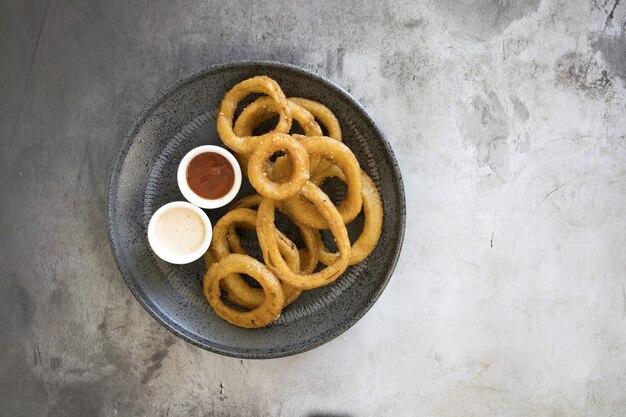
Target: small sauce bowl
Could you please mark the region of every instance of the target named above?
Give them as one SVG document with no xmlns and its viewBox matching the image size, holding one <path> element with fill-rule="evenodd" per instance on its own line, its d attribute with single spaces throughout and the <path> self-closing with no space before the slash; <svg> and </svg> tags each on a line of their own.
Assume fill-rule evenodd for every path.
<svg viewBox="0 0 626 417">
<path fill-rule="evenodd" d="M 191 203 L 199 207 L 207 209 L 214 209 L 224 206 L 233 200 L 239 191 L 242 180 L 242 175 L 240 165 L 234 156 L 228 151 L 222 147 L 211 145 L 205 145 L 193 149 L 184 156 L 179 165 L 177 173 L 177 180 L 179 188 L 185 198 Z M 194 178 L 189 178 L 190 170 L 190 166 L 196 170 L 204 168 L 193 162 L 194 158 L 198 157 L 202 158 L 202 154 L 216 154 L 220 161 L 226 160 L 232 168 L 232 173 L 229 170 L 229 174 L 232 174 L 232 183 L 230 190 L 223 195 L 215 198 L 207 198 L 197 193 L 192 188 Z M 196 178 L 196 184 L 200 184 L 205 186 L 205 190 L 209 189 L 211 181 L 226 181 L 225 177 L 221 177 L 218 175 L 212 175 L 210 171 L 207 171 L 206 181 L 202 184 L 202 178 Z"/>
<path fill-rule="evenodd" d="M 209 247 L 212 239 L 212 225 L 205 212 L 191 203 L 183 201 L 177 201 L 166 204 L 158 209 L 153 215 L 148 226 L 148 239 L 151 247 L 155 254 L 165 261 L 174 264 L 188 264 L 202 257 Z"/>
</svg>

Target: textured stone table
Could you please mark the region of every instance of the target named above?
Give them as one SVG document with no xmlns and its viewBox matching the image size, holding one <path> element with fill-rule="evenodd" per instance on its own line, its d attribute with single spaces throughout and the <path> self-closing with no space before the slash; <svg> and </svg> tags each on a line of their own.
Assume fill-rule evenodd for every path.
<svg viewBox="0 0 626 417">
<path fill-rule="evenodd" d="M 238 2 L 195 1 L 172 5 L 169 1 L 1 0 L 0 5 L 0 317 L 0 416 L 531 416 L 626 416 L 626 5 L 612 0 L 370 2 Z M 109 169 L 122 137 L 150 98 L 178 79 L 206 65 L 238 59 L 268 59 L 296 64 L 316 71 L 345 87 L 364 104 L 385 130 L 399 159 L 407 191 L 408 225 L 404 251 L 393 279 L 373 309 L 348 332 L 322 347 L 294 357 L 268 361 L 241 361 L 205 352 L 173 337 L 147 314 L 127 290 L 111 256 L 105 226 L 105 191 Z"/>
</svg>

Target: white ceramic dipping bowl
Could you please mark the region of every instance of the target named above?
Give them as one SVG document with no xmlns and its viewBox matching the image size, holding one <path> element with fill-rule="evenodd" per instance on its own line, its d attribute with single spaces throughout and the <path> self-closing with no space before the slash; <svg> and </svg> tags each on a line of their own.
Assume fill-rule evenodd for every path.
<svg viewBox="0 0 626 417">
<path fill-rule="evenodd" d="M 235 157 L 228 151 L 221 147 L 213 145 L 204 145 L 193 149 L 186 154 L 180 162 L 177 173 L 177 180 L 179 188 L 186 200 L 199 207 L 207 209 L 214 209 L 224 206 L 233 200 L 241 188 L 242 176 L 241 169 L 239 164 Z M 204 153 L 215 153 L 221 155 L 226 158 L 228 162 L 232 165 L 234 173 L 234 181 L 231 189 L 225 196 L 215 199 L 206 199 L 196 194 L 189 186 L 187 179 L 187 173 L 188 167 L 193 158 Z"/>
<path fill-rule="evenodd" d="M 212 239 L 212 226 L 210 220 L 204 211 L 191 203 L 183 201 L 177 201 L 166 204 L 158 209 L 153 215 L 148 226 L 148 238 L 151 248 L 159 257 L 167 262 L 174 264 L 187 264 L 193 262 L 203 256 L 208 249 Z M 181 238 L 185 236 L 185 227 L 198 227 L 198 218 L 204 227 L 204 235 L 199 245 L 192 250 L 186 251 L 172 250 L 172 242 L 167 239 Z M 164 215 L 176 209 L 190 210 L 192 217 L 183 217 L 179 223 L 178 230 L 168 236 L 163 236 L 160 227 L 163 227 L 159 223 Z M 183 211 L 177 211 L 176 213 L 183 213 Z M 168 230 L 172 231 L 171 226 Z M 193 218 L 195 214 L 197 218 Z"/>
</svg>

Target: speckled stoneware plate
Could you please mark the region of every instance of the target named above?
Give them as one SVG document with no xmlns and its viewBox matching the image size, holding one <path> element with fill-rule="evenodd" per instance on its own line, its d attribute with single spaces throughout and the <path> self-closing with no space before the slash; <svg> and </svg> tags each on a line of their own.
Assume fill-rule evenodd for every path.
<svg viewBox="0 0 626 417">
<path fill-rule="evenodd" d="M 382 132 L 362 106 L 344 90 L 316 74 L 290 65 L 267 62 L 239 62 L 210 67 L 176 83 L 151 103 L 123 142 L 111 173 L 107 201 L 109 236 L 117 264 L 130 290 L 151 315 L 178 336 L 198 346 L 217 353 L 242 358 L 271 358 L 291 355 L 314 348 L 341 334 L 361 318 L 378 298 L 392 274 L 402 246 L 405 224 L 405 197 L 398 165 L 391 149 Z M 150 249 L 146 233 L 150 216 L 162 205 L 175 200 L 184 200 L 177 186 L 176 172 L 179 161 L 190 149 L 205 144 L 222 145 L 216 131 L 216 110 L 223 95 L 238 82 L 256 75 L 268 75 L 279 83 L 287 96 L 300 96 L 322 102 L 334 112 L 341 124 L 344 141 L 354 152 L 363 168 L 376 183 L 384 202 L 384 220 L 382 236 L 374 252 L 364 262 L 352 267 L 331 285 L 303 293 L 299 299 L 287 308 L 275 323 L 263 329 L 252 330 L 237 328 L 216 316 L 203 297 L 201 281 L 204 270 L 202 259 L 190 265 L 173 265 L 160 260 Z M 363 223 L 362 214 L 348 227 L 352 240 L 358 235 Z M 228 210 L 228 206 L 222 209 L 206 211 L 213 224 Z M 340 198 L 343 191 L 341 186 L 330 184 L 327 189 L 333 199 Z M 247 181 L 242 187 L 238 198 L 253 193 Z"/>
</svg>

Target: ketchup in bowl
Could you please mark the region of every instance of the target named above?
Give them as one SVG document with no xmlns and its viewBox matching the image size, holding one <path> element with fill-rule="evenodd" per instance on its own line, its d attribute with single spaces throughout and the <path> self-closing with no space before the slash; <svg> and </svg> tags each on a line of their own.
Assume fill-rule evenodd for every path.
<svg viewBox="0 0 626 417">
<path fill-rule="evenodd" d="M 206 152 L 195 156 L 188 165 L 186 177 L 190 188 L 194 193 L 203 198 L 212 200 L 224 197 L 233 187 L 235 176 L 233 167 L 229 161 L 222 155 L 212 152 Z"/>
<path fill-rule="evenodd" d="M 222 147 L 211 145 L 203 145 L 188 152 L 182 159 L 178 168 L 177 177 L 179 188 L 186 199 L 196 206 L 207 209 L 219 208 L 229 203 L 235 198 L 241 186 L 242 176 L 240 167 L 234 155 Z"/>
</svg>

